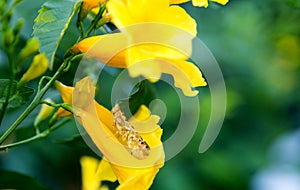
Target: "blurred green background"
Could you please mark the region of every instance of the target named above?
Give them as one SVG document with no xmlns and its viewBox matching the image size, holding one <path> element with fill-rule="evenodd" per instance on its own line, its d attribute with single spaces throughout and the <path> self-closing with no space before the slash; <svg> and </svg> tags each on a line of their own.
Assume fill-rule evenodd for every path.
<svg viewBox="0 0 300 190">
<path fill-rule="evenodd" d="M 300 0 L 267 0 L 263 1 L 247 0 L 231 0 L 225 7 L 213 3 L 208 9 L 192 7 L 190 2 L 182 5 L 198 22 L 198 36 L 209 48 L 217 60 L 224 76 L 227 90 L 227 106 L 226 117 L 221 131 L 213 146 L 204 153 L 199 154 L 198 150 L 210 113 L 210 100 L 209 87 L 199 88 L 199 99 L 201 107 L 200 121 L 197 130 L 192 139 L 185 149 L 172 159 L 168 161 L 158 174 L 151 189 L 194 190 L 220 190 L 224 189 L 237 190 L 245 189 L 258 190 L 292 190 L 300 189 L 300 93 Z M 81 183 L 81 177 L 79 159 L 82 155 L 97 156 L 80 141 L 65 143 L 60 142 L 71 138 L 78 133 L 75 123 L 69 123 L 46 138 L 29 144 L 10 149 L 6 152 L 0 152 L 0 168 L 34 177 L 38 181 L 52 189 L 80 189 Z M 157 95 L 167 106 L 168 112 L 162 126 L 164 133 L 163 139 L 167 139 L 174 131 L 180 116 L 180 109 L 178 97 L 172 88 L 163 82 L 151 85 L 156 88 Z M 35 1 L 25 0 L 19 7 L 14 18 L 23 17 L 26 23 L 22 34 L 24 41 L 31 36 L 33 21 L 43 1 Z M 109 95 L 114 76 L 108 72 L 104 74 L 105 82 L 101 85 L 104 94 L 100 101 L 105 105 L 111 105 Z M 62 56 L 65 50 L 73 43 L 77 33 L 74 27 L 67 32 L 68 39 L 64 39 L 57 56 Z M 27 133 L 37 113 L 37 109 L 26 120 L 13 136 L 17 138 Z M 0 78 L 7 78 L 9 73 L 7 59 L 1 46 L 0 55 Z M 24 108 L 10 111 L 3 122 L 8 126 L 12 123 Z M 60 79 L 65 83 L 72 86 L 75 67 Z M 46 96 L 53 98 L 56 102 L 60 101 L 59 94 L 52 89 Z M 21 176 L 11 180 L 16 182 L 21 181 Z M 32 81 L 29 86 L 36 87 L 36 81 Z M 0 178 L 5 177 L 6 173 L 0 173 Z M 1 134 L 5 130 L 5 126 L 0 129 Z M 19 189 L 33 189 L 25 186 Z M 113 188 L 117 184 L 108 184 Z M 27 64 L 24 64 L 24 72 Z"/>
</svg>

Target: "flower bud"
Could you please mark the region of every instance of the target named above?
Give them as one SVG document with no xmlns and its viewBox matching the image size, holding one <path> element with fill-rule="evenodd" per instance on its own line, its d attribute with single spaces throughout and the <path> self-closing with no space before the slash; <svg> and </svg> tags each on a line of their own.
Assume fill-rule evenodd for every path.
<svg viewBox="0 0 300 190">
<path fill-rule="evenodd" d="M 46 119 L 53 113 L 54 109 L 54 107 L 52 107 L 46 104 L 43 104 L 41 107 L 41 108 L 36 118 L 35 117 L 34 126 L 38 126 L 38 124 L 42 121 Z M 49 98 L 45 99 L 44 101 L 51 103 L 53 103 L 53 101 Z"/>
<path fill-rule="evenodd" d="M 18 56 L 16 61 L 18 66 L 20 66 L 20 65 L 25 59 L 34 54 L 38 51 L 39 47 L 39 43 L 38 39 L 34 38 L 32 38 L 28 40 L 25 46 L 21 51 Z"/>
<path fill-rule="evenodd" d="M 4 14 L 3 18 L 3 22 L 9 23 L 10 22 L 13 15 L 13 9 L 8 9 L 8 11 Z"/>
<path fill-rule="evenodd" d="M 4 45 L 6 47 L 10 47 L 14 40 L 14 35 L 12 30 L 10 29 L 6 29 L 4 32 L 4 37 L 3 35 L 4 39 L 3 37 Z"/>
<path fill-rule="evenodd" d="M 82 7 L 81 7 L 78 18 L 79 18 L 79 21 L 83 21 L 87 16 L 89 12 L 90 11 L 86 9 Z"/>
<path fill-rule="evenodd" d="M 18 35 L 22 29 L 24 25 L 24 19 L 20 18 L 22 19 L 18 19 L 15 26 L 13 30 L 13 34 L 16 35 Z"/>
<path fill-rule="evenodd" d="M 21 86 L 26 83 L 40 76 L 45 73 L 48 67 L 49 62 L 47 58 L 45 53 L 41 53 L 35 56 L 31 65 L 24 75 L 22 77 L 20 81 L 19 82 L 19 86 Z"/>
</svg>

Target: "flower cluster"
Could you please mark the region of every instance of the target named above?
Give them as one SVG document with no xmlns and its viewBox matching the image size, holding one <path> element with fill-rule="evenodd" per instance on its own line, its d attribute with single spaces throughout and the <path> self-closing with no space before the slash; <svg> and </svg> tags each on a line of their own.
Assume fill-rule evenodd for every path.
<svg viewBox="0 0 300 190">
<path fill-rule="evenodd" d="M 82 53 L 98 60 L 108 66 L 127 69 L 131 77 L 143 76 L 151 82 L 155 82 L 159 80 L 162 74 L 168 74 L 173 77 L 175 86 L 180 89 L 187 96 L 195 96 L 199 92 L 193 88 L 207 85 L 198 67 L 188 60 L 192 52 L 192 41 L 197 33 L 195 20 L 178 4 L 187 2 L 189 0 L 111 0 L 107 1 L 101 0 L 85 0 L 80 10 L 79 19 L 84 19 L 90 11 L 97 14 L 105 5 L 105 11 L 101 12 L 106 21 L 112 22 L 119 32 L 117 32 L 88 37 L 80 41 L 72 47 L 71 54 Z M 105 180 L 113 182 L 117 180 L 120 184 L 117 189 L 149 189 L 157 172 L 164 164 L 164 151 L 161 140 L 162 130 L 158 125 L 159 117 L 151 114 L 148 108 L 142 105 L 132 118 L 127 118 L 117 103 L 110 111 L 94 100 L 95 87 L 87 76 L 76 83 L 75 87 L 68 87 L 59 82 L 55 82 L 54 86 L 61 94 L 64 102 L 73 106 L 74 110 L 74 116 L 83 127 L 93 142 L 105 157 L 101 161 L 88 157 L 83 157 L 81 161 L 83 178 L 83 189 L 109 189 L 105 186 L 101 186 L 100 182 Z M 193 6 L 208 7 L 208 0 L 192 0 Z M 55 117 L 64 117 L 70 115 L 70 112 L 60 108 Z M 221 4 L 226 4 L 228 0 L 212 0 Z"/>
</svg>

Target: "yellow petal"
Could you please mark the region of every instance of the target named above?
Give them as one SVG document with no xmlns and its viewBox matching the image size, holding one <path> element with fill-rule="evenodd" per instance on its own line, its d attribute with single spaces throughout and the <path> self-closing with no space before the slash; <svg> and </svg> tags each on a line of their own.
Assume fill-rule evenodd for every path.
<svg viewBox="0 0 300 190">
<path fill-rule="evenodd" d="M 182 8 L 178 6 L 171 6 L 164 12 L 159 15 L 155 15 L 159 18 L 158 19 L 154 21 L 159 22 L 160 22 L 171 25 L 174 27 L 179 28 L 189 33 L 194 36 L 196 36 L 197 33 L 196 26 L 197 25 L 194 19 Z"/>
<path fill-rule="evenodd" d="M 208 0 L 192 0 L 193 7 L 194 6 L 203 7 L 207 8 L 208 6 Z M 216 2 L 223 5 L 227 4 L 229 0 L 212 0 L 210 1 Z"/>
<path fill-rule="evenodd" d="M 149 189 L 153 182 L 153 181 L 161 166 L 157 167 L 159 166 L 148 168 L 138 169 L 130 168 L 126 168 L 118 166 L 113 166 L 115 172 L 119 174 L 120 174 L 119 183 L 120 181 L 120 186 L 118 186 L 116 190 L 126 190 L 130 189 L 145 190 Z"/>
<path fill-rule="evenodd" d="M 158 124 L 159 120 L 160 120 L 159 116 L 155 115 L 152 115 L 150 111 L 145 105 L 141 105 L 138 110 L 134 115 L 129 121 L 133 126 L 141 135 L 150 147 L 156 147 L 161 146 L 162 142 L 161 141 L 162 130 Z"/>
<path fill-rule="evenodd" d="M 112 20 L 117 27 L 121 29 L 130 25 L 138 23 L 149 22 L 153 22 L 154 15 L 153 12 L 163 12 L 169 5 L 169 0 L 150 0 L 152 1 L 142 0 L 138 1 L 134 0 L 122 0 L 124 1 L 116 0 L 111 0 L 107 3 L 107 8 L 109 13 L 110 12 L 112 16 Z"/>
<path fill-rule="evenodd" d="M 61 94 L 62 99 L 64 103 L 68 104 L 72 104 L 72 99 L 73 89 L 75 88 L 67 86 L 57 81 L 55 81 L 54 86 Z M 70 112 L 65 110 L 66 109 L 60 108 L 59 108 L 55 115 L 57 118 L 66 117 L 72 115 Z"/>
<path fill-rule="evenodd" d="M 186 61 L 171 60 L 162 65 L 162 69 L 164 73 L 170 74 L 173 76 L 174 80 L 174 86 L 181 89 L 186 96 L 194 96 L 198 94 L 198 92 L 199 91 L 191 89 L 194 87 L 203 86 L 207 85 L 200 71 L 195 65 L 191 63 Z"/>
<path fill-rule="evenodd" d="M 160 118 L 159 116 L 155 115 L 151 115 L 150 111 L 149 110 L 146 106 L 142 105 L 135 114 L 134 117 L 130 118 L 129 122 L 130 122 L 135 129 L 142 134 L 146 133 L 145 135 L 150 132 L 154 132 L 157 128 L 160 128 L 160 126 L 156 124 L 159 122 Z M 160 140 L 161 133 L 159 137 L 159 135 L 155 134 L 156 136 L 153 138 Z M 150 143 L 154 145 L 151 146 L 158 146 L 158 143 Z"/>
<path fill-rule="evenodd" d="M 165 59 L 174 59 L 187 60 L 190 55 L 192 51 L 191 47 L 192 43 L 190 36 L 181 36 L 182 40 L 186 39 L 185 43 L 179 43 L 183 41 L 179 40 L 174 39 L 176 38 L 170 39 L 163 39 L 166 41 L 161 42 L 161 43 L 157 41 L 151 41 L 155 43 L 144 43 L 148 40 L 141 40 L 142 43 L 135 42 L 136 45 L 127 49 L 127 54 L 126 52 L 127 58 L 127 64 L 128 66 L 141 62 L 145 60 L 158 58 Z M 151 42 L 150 38 L 149 41 Z"/>
<path fill-rule="evenodd" d="M 100 186 L 100 182 L 96 174 L 96 169 L 97 171 L 99 161 L 96 159 L 92 157 L 84 156 L 85 157 L 81 157 L 80 162 L 82 170 L 82 189 L 85 190 L 98 190 Z"/>
<path fill-rule="evenodd" d="M 170 0 L 170 4 L 179 4 L 184 3 L 189 1 L 191 0 Z"/>
<path fill-rule="evenodd" d="M 130 24 L 129 10 L 127 8 L 126 3 L 125 1 L 117 0 L 111 0 L 107 3 L 106 7 L 109 13 L 111 14 L 112 18 L 112 22 L 119 28 L 123 28 L 125 24 L 125 26 Z"/>
<path fill-rule="evenodd" d="M 150 59 L 142 61 L 141 61 L 134 64 L 127 68 L 130 76 L 133 77 L 143 76 L 151 82 L 156 82 L 160 79 L 162 72 L 161 65 L 161 61 L 160 61 L 157 59 Z"/>
<path fill-rule="evenodd" d="M 63 103 L 72 104 L 72 97 L 73 89 L 75 88 L 67 86 L 62 83 L 58 81 L 55 81 L 54 84 L 54 88 L 60 92 L 63 100 L 65 102 Z"/>
<path fill-rule="evenodd" d="M 208 6 L 208 0 L 192 0 L 193 7 L 194 6 L 203 7 L 207 8 Z"/>
<path fill-rule="evenodd" d="M 159 23 L 171 25 L 178 28 L 185 30 L 195 36 L 196 32 L 196 24 L 194 20 L 188 15 L 184 9 L 178 6 L 169 6 L 170 0 L 142 0 L 138 1 L 134 0 L 127 0 L 123 1 L 117 0 L 110 0 L 107 5 L 108 10 L 112 16 L 112 20 L 119 29 L 123 30 L 124 26 L 125 27 L 135 24 L 148 22 L 151 23 Z M 152 13 L 157 12 L 161 14 L 154 14 Z"/>
<path fill-rule="evenodd" d="M 102 63 L 111 66 L 121 68 L 127 68 L 125 56 L 126 52 L 125 53 L 124 47 L 128 47 L 128 39 L 125 34 L 119 33 L 115 33 L 113 34 L 109 34 L 90 37 L 85 39 L 81 41 L 73 47 L 72 51 L 75 53 L 80 52 L 86 53 L 87 56 L 91 57 L 96 59 Z"/>
<path fill-rule="evenodd" d="M 223 5 L 227 4 L 229 0 L 213 0 L 211 1 L 219 3 Z"/>
<path fill-rule="evenodd" d="M 100 187 L 100 190 L 109 190 L 108 186 L 104 185 Z"/>
<path fill-rule="evenodd" d="M 173 66 L 176 67 L 177 70 L 179 70 L 184 73 L 185 76 L 187 77 L 191 84 L 191 88 L 192 87 L 206 86 L 206 83 L 203 77 L 202 78 L 202 74 L 198 67 L 192 63 L 187 61 L 175 60 L 167 60 L 171 63 L 173 63 Z"/>
<path fill-rule="evenodd" d="M 164 73 L 172 75 L 174 79 L 174 83 L 175 87 L 180 88 L 186 96 L 194 96 L 198 94 L 198 91 L 192 89 L 192 88 L 202 86 L 206 86 L 206 83 L 199 69 L 193 64 L 189 62 L 180 60 L 170 60 L 154 59 L 149 60 L 145 60 L 129 67 L 129 74 L 134 77 L 141 75 L 148 79 L 152 82 L 156 82 L 160 77 L 161 74 Z"/>
<path fill-rule="evenodd" d="M 110 164 L 105 159 L 104 157 L 100 162 L 97 170 L 96 175 L 97 176 L 99 181 L 107 181 L 114 182 L 118 179 L 117 178 Z"/>
<path fill-rule="evenodd" d="M 106 108 L 99 104 L 95 101 L 94 100 L 94 105 L 96 110 L 97 116 L 106 127 L 114 134 L 115 134 L 117 130 L 115 129 L 117 128 L 113 127 L 113 115 L 110 110 L 106 109 Z"/>
</svg>

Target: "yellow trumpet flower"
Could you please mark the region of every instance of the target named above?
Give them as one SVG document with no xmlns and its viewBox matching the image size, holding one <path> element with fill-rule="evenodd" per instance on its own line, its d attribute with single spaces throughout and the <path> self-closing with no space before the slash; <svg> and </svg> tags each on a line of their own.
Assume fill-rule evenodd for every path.
<svg viewBox="0 0 300 190">
<path fill-rule="evenodd" d="M 121 68 L 128 68 L 129 73 L 132 77 L 136 77 L 140 75 L 144 76 L 152 82 L 156 82 L 160 78 L 162 73 L 170 74 L 174 77 L 175 86 L 182 89 L 184 94 L 188 96 L 194 96 L 199 92 L 191 88 L 207 85 L 199 69 L 193 63 L 186 61 L 191 54 L 192 44 L 192 40 L 196 35 L 196 23 L 180 6 L 169 6 L 169 0 L 133 1 L 135 0 L 110 0 L 107 4 L 107 9 L 111 16 L 113 22 L 122 32 L 97 36 L 86 38 L 73 47 L 73 53 L 83 52 L 109 66 Z M 162 14 L 152 14 L 159 11 Z"/>
<path fill-rule="evenodd" d="M 65 94 L 63 99 L 67 102 L 71 102 L 73 97 L 73 106 L 76 110 L 74 114 L 94 143 L 103 154 L 105 158 L 101 161 L 108 171 L 106 162 L 108 162 L 120 184 L 117 190 L 128 189 L 149 189 L 155 177 L 159 170 L 164 164 L 164 152 L 161 140 L 162 130 L 157 124 L 159 117 L 152 115 L 146 106 L 141 106 L 138 112 L 131 119 L 127 120 L 117 104 L 111 112 L 99 104 L 93 99 L 87 97 L 94 96 L 94 87 L 87 77 L 76 83 L 75 88 L 70 87 L 60 85 L 59 91 Z M 64 93 L 64 87 L 68 89 Z M 67 97 L 65 93 L 70 93 Z M 106 174 L 112 179 L 111 175 Z M 97 170 L 101 171 L 101 167 Z M 93 177 L 88 178 L 92 180 Z M 73 90 L 69 91 L 69 88 Z"/>
</svg>

